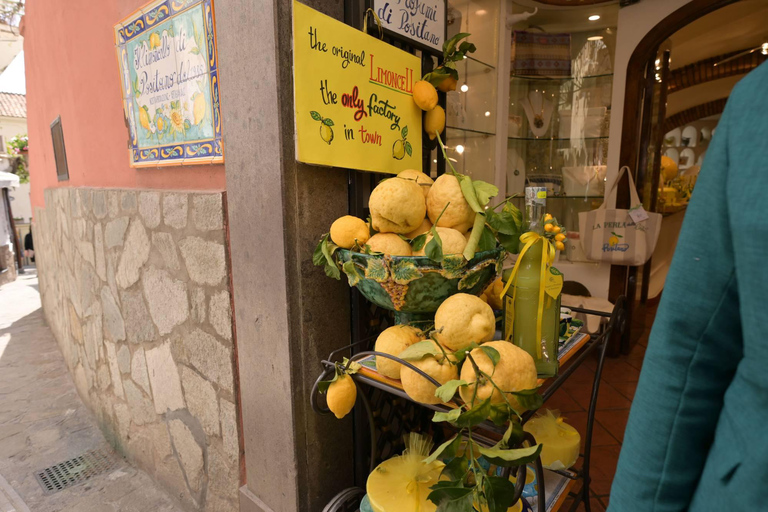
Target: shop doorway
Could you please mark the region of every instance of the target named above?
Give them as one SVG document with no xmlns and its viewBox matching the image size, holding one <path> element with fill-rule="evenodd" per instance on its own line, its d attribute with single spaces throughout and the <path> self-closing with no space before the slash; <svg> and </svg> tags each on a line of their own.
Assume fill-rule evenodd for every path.
<svg viewBox="0 0 768 512">
<path fill-rule="evenodd" d="M 691 194 L 706 157 L 706 151 L 731 90 L 741 78 L 768 59 L 768 4 L 761 0 L 742 0 L 734 2 L 716 2 L 694 1 L 672 14 L 649 32 L 633 53 L 628 70 L 620 163 L 638 169 L 636 180 L 645 209 L 664 214 L 661 234 L 652 259 L 641 268 L 614 267 L 611 272 L 611 296 L 621 293 L 634 298 L 630 307 L 630 327 L 621 343 L 621 351 L 626 354 L 651 327 Z M 619 197 L 620 204 L 629 198 Z"/>
</svg>

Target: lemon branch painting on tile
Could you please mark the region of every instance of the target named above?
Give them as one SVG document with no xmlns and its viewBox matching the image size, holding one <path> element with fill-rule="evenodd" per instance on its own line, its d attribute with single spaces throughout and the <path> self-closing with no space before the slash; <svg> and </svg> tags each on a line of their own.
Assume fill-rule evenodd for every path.
<svg viewBox="0 0 768 512">
<path fill-rule="evenodd" d="M 294 77 L 296 148 L 296 160 L 313 164 L 395 174 L 406 169 L 422 169 L 422 114 L 413 101 L 413 84 L 420 78 L 421 64 L 419 58 L 299 3 L 294 1 Z"/>
<path fill-rule="evenodd" d="M 129 147 L 130 163 L 135 166 L 179 165 L 197 163 L 214 163 L 223 161 L 220 112 L 218 94 L 218 75 L 212 0 L 155 0 L 115 26 L 116 47 L 121 77 L 124 110 L 130 134 Z"/>
</svg>

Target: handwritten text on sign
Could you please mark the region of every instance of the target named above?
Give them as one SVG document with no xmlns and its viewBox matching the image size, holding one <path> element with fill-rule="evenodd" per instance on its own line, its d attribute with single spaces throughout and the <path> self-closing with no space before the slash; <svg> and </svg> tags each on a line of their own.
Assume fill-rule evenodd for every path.
<svg viewBox="0 0 768 512">
<path fill-rule="evenodd" d="M 382 23 L 383 27 L 428 47 L 441 51 L 445 35 L 445 0 L 374 0 L 374 8 Z"/>
<path fill-rule="evenodd" d="M 405 169 L 421 169 L 421 111 L 412 100 L 412 85 L 419 79 L 420 59 L 294 1 L 294 76 L 297 141 L 297 159 L 302 162 L 377 172 L 397 173 Z"/>
</svg>

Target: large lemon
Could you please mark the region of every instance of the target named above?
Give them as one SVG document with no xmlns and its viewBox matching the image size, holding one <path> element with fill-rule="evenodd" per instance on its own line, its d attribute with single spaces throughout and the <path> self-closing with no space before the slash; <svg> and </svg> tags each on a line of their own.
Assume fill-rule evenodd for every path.
<svg viewBox="0 0 768 512">
<path fill-rule="evenodd" d="M 427 213 L 433 224 L 448 203 L 449 205 L 436 225 L 443 227 L 451 227 L 463 233 L 471 228 L 475 217 L 475 213 L 466 201 L 462 192 L 457 178 L 449 174 L 444 174 L 437 178 L 431 188 L 427 197 Z"/>
<path fill-rule="evenodd" d="M 492 341 L 484 344 L 485 347 L 491 347 L 497 350 L 499 354 L 499 361 L 495 367 L 490 359 L 481 348 L 474 349 L 470 353 L 479 369 L 487 375 L 491 376 L 496 386 L 505 392 L 508 400 L 516 411 L 520 413 L 524 410 L 513 395 L 508 392 L 525 390 L 535 388 L 537 384 L 537 371 L 532 357 L 524 350 L 506 341 Z M 490 398 L 493 403 L 503 402 L 504 398 L 491 382 L 484 378 L 477 384 L 478 379 L 473 364 L 464 364 L 461 373 L 461 378 L 470 384 L 459 389 L 463 400 L 471 405 L 473 396 L 477 402 Z M 476 396 L 474 390 L 477 386 Z"/>
<path fill-rule="evenodd" d="M 488 299 L 489 305 L 495 310 L 501 310 L 503 306 L 501 295 L 503 288 L 503 282 L 500 275 L 496 280 L 487 287 L 484 292 Z"/>
<path fill-rule="evenodd" d="M 193 124 L 196 125 L 200 124 L 203 120 L 205 116 L 206 110 L 206 103 L 204 95 L 199 92 L 194 95 L 193 108 Z"/>
<path fill-rule="evenodd" d="M 421 224 L 426 214 L 425 200 L 421 188 L 416 181 L 395 177 L 383 181 L 376 186 L 370 195 L 369 204 L 371 215 L 372 227 L 378 232 L 403 234 L 411 232 Z"/>
<path fill-rule="evenodd" d="M 677 176 L 678 172 L 678 166 L 676 162 L 671 158 L 665 155 L 662 155 L 661 160 L 661 167 L 662 173 L 667 181 L 671 180 Z"/>
<path fill-rule="evenodd" d="M 432 224 L 428 218 L 425 218 L 419 226 L 414 230 L 404 235 L 408 238 L 412 239 L 420 235 L 428 232 L 432 228 Z"/>
<path fill-rule="evenodd" d="M 417 328 L 405 325 L 397 325 L 388 328 L 381 333 L 378 337 L 375 344 L 375 351 L 397 356 L 411 345 L 421 340 L 421 331 Z M 400 379 L 401 364 L 391 359 L 376 356 L 376 367 L 378 372 L 383 375 L 395 379 Z"/>
<path fill-rule="evenodd" d="M 466 246 L 467 241 L 461 232 L 451 228 L 437 227 L 436 229 L 442 243 L 442 252 L 444 255 L 457 254 L 461 254 Z M 427 244 L 431 241 L 433 237 L 431 233 L 427 235 L 425 244 L 420 250 L 413 253 L 414 256 L 424 256 Z"/>
<path fill-rule="evenodd" d="M 340 218 L 333 222 L 330 229 L 331 240 L 338 246 L 346 249 L 350 249 L 357 243 L 362 246 L 368 241 L 370 234 L 367 223 L 361 219 L 348 215 Z"/>
<path fill-rule="evenodd" d="M 412 250 L 410 244 L 395 234 L 389 233 L 377 233 L 369 239 L 367 243 L 373 252 L 377 252 L 393 256 L 412 256 Z"/>
<path fill-rule="evenodd" d="M 443 92 L 455 91 L 457 86 L 457 81 L 455 77 L 449 76 L 442 81 L 437 85 L 437 89 Z"/>
<path fill-rule="evenodd" d="M 442 385 L 449 381 L 458 378 L 458 368 L 453 362 L 457 361 L 452 353 L 446 349 L 447 357 L 440 352 L 437 356 L 429 355 L 418 361 L 408 361 L 413 365 L 432 377 Z M 431 404 L 441 403 L 441 400 L 434 395 L 437 387 L 421 375 L 410 368 L 403 366 L 400 373 L 401 382 L 404 390 L 410 398 L 420 403 Z M 434 345 L 439 348 L 438 344 L 433 341 Z"/>
<path fill-rule="evenodd" d="M 331 383 L 327 391 L 326 398 L 327 406 L 339 420 L 347 415 L 353 408 L 356 400 L 357 390 L 353 380 L 348 374 L 342 374 L 335 381 Z"/>
<path fill-rule="evenodd" d="M 421 80 L 414 83 L 412 93 L 414 101 L 418 107 L 425 111 L 430 111 L 436 107 L 438 100 L 438 96 L 437 91 L 433 85 L 426 81 Z"/>
<path fill-rule="evenodd" d="M 445 346 L 454 351 L 462 349 L 474 342 L 479 344 L 492 339 L 495 332 L 495 316 L 490 306 L 477 296 L 463 293 L 459 293 L 450 297 L 443 302 L 437 310 L 435 316 L 435 328 L 438 341 Z"/>
<path fill-rule="evenodd" d="M 425 198 L 426 198 L 431 187 L 434 182 L 434 180 L 426 174 L 414 169 L 408 169 L 398 173 L 398 177 L 401 178 L 413 180 L 420 186 L 423 194 Z"/>
<path fill-rule="evenodd" d="M 424 128 L 430 140 L 434 140 L 436 137 L 436 133 L 442 133 L 446 123 L 446 114 L 443 108 L 439 105 L 424 114 Z"/>
</svg>

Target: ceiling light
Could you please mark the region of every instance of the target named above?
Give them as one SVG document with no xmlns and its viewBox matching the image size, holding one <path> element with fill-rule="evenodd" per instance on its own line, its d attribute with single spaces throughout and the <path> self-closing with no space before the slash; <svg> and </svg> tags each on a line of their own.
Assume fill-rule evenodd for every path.
<svg viewBox="0 0 768 512">
<path fill-rule="evenodd" d="M 486 117 L 488 117 L 492 114 L 488 111 L 486 111 L 485 114 Z"/>
<path fill-rule="evenodd" d="M 484 9 L 478 9 L 475 14 L 479 16 L 481 16 L 487 14 L 487 11 Z"/>
<path fill-rule="evenodd" d="M 597 36 L 591 36 L 586 39 L 589 41 L 598 41 L 603 39 L 603 36 L 599 35 L 595 35 Z"/>
<path fill-rule="evenodd" d="M 600 15 L 594 14 L 595 15 L 590 15 L 588 18 L 589 21 L 596 21 L 600 19 Z"/>
<path fill-rule="evenodd" d="M 462 84 L 460 88 L 461 92 L 467 92 L 469 88 L 466 84 Z"/>
<path fill-rule="evenodd" d="M 457 145 L 455 149 L 457 153 L 462 154 L 464 154 L 463 153 L 465 149 L 463 145 Z"/>
<path fill-rule="evenodd" d="M 436 163 L 437 163 L 437 159 L 433 159 L 433 162 Z"/>
<path fill-rule="evenodd" d="M 761 45 L 761 53 L 764 55 L 768 55 L 768 42 L 766 42 Z"/>
</svg>

